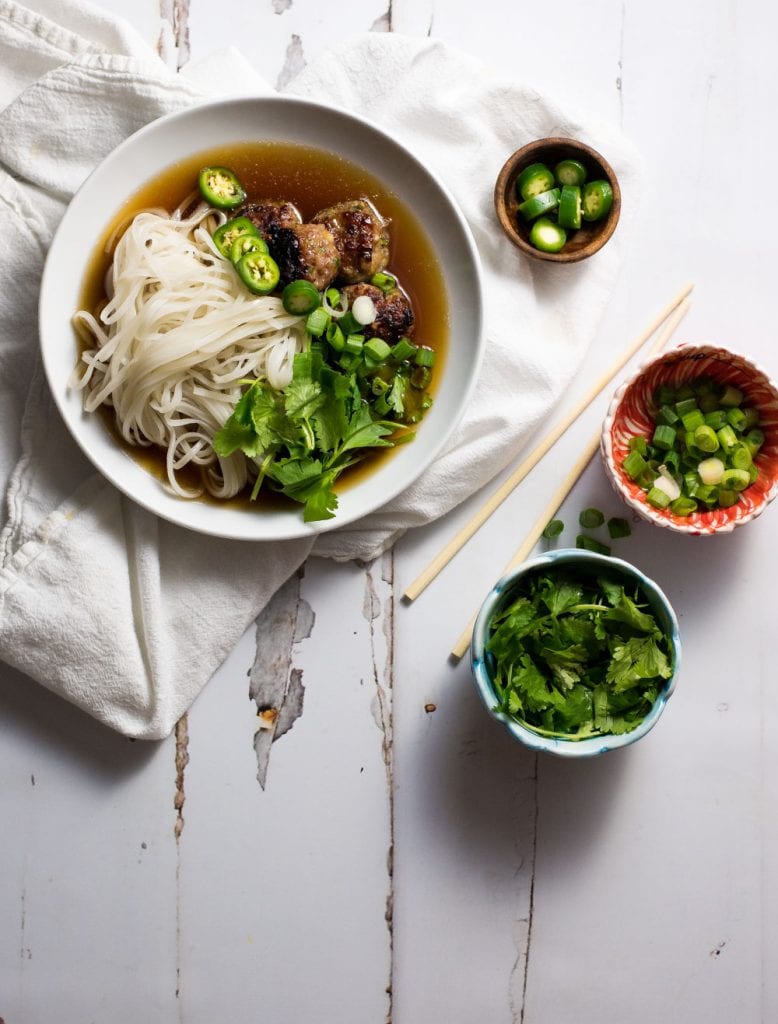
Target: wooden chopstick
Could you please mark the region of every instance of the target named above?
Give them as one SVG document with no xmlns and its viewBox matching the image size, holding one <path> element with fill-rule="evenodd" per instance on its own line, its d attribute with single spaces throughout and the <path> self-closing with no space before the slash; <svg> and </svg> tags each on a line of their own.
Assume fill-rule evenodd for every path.
<svg viewBox="0 0 778 1024">
<path fill-rule="evenodd" d="M 551 498 L 530 530 L 524 541 L 500 575 L 504 576 L 525 560 L 539 539 L 548 522 L 552 519 L 596 452 L 601 439 L 601 429 L 598 429 Z M 647 352 L 649 358 L 659 352 L 669 340 L 676 328 L 687 312 L 691 303 L 689 298 L 685 298 L 673 311 L 659 335 Z M 451 654 L 454 659 L 461 659 L 469 648 L 476 616 L 474 615 L 452 649 Z"/>
<path fill-rule="evenodd" d="M 446 545 L 423 572 L 408 587 L 402 596 L 409 602 L 416 599 L 516 487 L 613 378 L 686 298 L 695 286 L 688 282 L 607 370 L 580 401 L 567 415 L 538 445 L 491 496 L 469 522 Z"/>
</svg>

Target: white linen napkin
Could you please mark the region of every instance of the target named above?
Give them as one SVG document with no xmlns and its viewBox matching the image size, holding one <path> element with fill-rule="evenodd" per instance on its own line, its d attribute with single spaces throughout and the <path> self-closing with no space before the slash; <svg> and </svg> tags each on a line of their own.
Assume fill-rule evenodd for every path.
<svg viewBox="0 0 778 1024">
<path fill-rule="evenodd" d="M 439 42 L 378 34 L 361 37 L 316 59 L 291 83 L 290 92 L 345 108 L 375 122 L 410 147 L 452 189 L 471 226 L 484 263 L 488 347 L 475 396 L 447 450 L 418 484 L 366 519 L 317 538 L 269 545 L 208 539 L 171 525 L 135 506 L 96 474 L 68 436 L 49 395 L 38 356 L 36 312 L 38 285 L 48 243 L 67 202 L 95 164 L 126 136 L 156 117 L 217 95 L 273 91 L 235 51 L 214 55 L 174 76 L 127 25 L 74 0 L 34 0 L 27 6 L 0 0 L 0 236 L 6 241 L 0 255 L 0 476 L 7 498 L 0 520 L 0 654 L 4 660 L 126 735 L 156 739 L 166 735 L 271 596 L 311 552 L 339 559 L 374 558 L 409 527 L 427 522 L 455 506 L 513 459 L 579 367 L 616 282 L 638 186 L 638 158 L 618 130 L 579 120 L 524 86 L 492 75 L 482 66 Z M 522 143 L 549 135 L 575 135 L 607 153 L 621 180 L 625 201 L 623 221 L 609 246 L 585 265 L 547 268 L 526 262 L 499 233 L 492 208 L 492 185 L 505 158 Z"/>
</svg>

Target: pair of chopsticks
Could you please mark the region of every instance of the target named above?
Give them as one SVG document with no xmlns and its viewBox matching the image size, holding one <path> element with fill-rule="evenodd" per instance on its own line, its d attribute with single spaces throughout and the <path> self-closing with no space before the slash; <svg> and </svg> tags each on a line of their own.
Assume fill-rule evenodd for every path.
<svg viewBox="0 0 778 1024">
<path fill-rule="evenodd" d="M 410 602 L 418 597 L 566 431 L 588 407 L 613 378 L 661 326 L 661 331 L 647 353 L 648 358 L 655 355 L 665 346 L 690 307 L 691 302 L 689 295 L 693 288 L 692 283 L 685 285 L 619 357 L 561 422 L 554 428 L 491 496 L 476 514 L 442 550 L 424 571 L 409 586 L 402 596 Z M 599 429 L 586 446 L 566 477 L 551 497 L 519 549 L 505 568 L 503 575 L 524 561 L 594 455 L 600 443 Z M 469 647 L 475 615 L 452 650 L 452 657 L 460 659 Z"/>
</svg>

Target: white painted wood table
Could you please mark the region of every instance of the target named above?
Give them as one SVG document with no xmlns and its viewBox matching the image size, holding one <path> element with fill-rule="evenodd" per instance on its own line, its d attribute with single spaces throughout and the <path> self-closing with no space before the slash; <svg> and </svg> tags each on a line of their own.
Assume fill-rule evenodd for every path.
<svg viewBox="0 0 778 1024">
<path fill-rule="evenodd" d="M 472 689 L 467 665 L 447 662 L 450 645 L 606 408 L 604 396 L 432 587 L 410 608 L 398 595 L 475 507 L 475 502 L 406 539 L 375 565 L 310 563 L 279 595 L 166 743 L 145 744 L 120 738 L 6 668 L 0 672 L 0 1016 L 6 1024 L 129 1024 L 133 1022 L 320 1024 L 596 1024 L 758 1024 L 778 1021 L 778 744 L 773 589 L 778 567 L 777 510 L 727 538 L 695 542 L 640 524 L 617 550 L 658 579 L 679 611 L 686 656 L 676 695 L 651 737 L 624 751 L 577 765 L 530 754 L 487 718 Z M 548 92 L 622 124 L 646 157 L 646 186 L 629 256 L 594 351 L 564 403 L 569 408 L 621 348 L 688 277 L 697 282 L 693 309 L 680 332 L 687 340 L 717 340 L 748 352 L 777 373 L 774 318 L 776 244 L 769 179 L 778 159 L 773 122 L 778 103 L 774 58 L 778 8 L 756 0 L 669 0 L 627 5 L 621 0 L 560 0 L 554 5 L 393 0 L 387 9 L 364 0 L 219 0 L 101 0 L 126 17 L 175 64 L 235 41 L 269 80 L 283 84 L 314 54 L 350 30 L 400 31 L 442 38 Z M 270 751 L 258 727 L 256 702 L 290 681 L 303 712 Z M 590 504 L 618 510 L 599 463 L 592 463 L 562 510 L 571 542 L 578 511 Z"/>
</svg>

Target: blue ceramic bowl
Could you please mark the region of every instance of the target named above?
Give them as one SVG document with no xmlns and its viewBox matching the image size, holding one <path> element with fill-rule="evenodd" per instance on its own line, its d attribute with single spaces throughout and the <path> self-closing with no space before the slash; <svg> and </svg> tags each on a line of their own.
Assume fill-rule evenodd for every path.
<svg viewBox="0 0 778 1024">
<path fill-rule="evenodd" d="M 681 643 L 676 616 L 666 596 L 656 584 L 633 566 L 623 560 L 579 549 L 558 549 L 530 559 L 497 582 L 482 606 L 474 627 L 471 648 L 471 667 L 477 689 L 486 708 L 493 718 L 503 723 L 509 732 L 529 748 L 571 758 L 593 756 L 631 744 L 647 734 L 657 721 L 674 689 L 681 657 Z M 597 736 L 577 741 L 544 736 L 501 712 L 495 710 L 498 700 L 493 684 L 494 658 L 485 649 L 491 619 L 514 599 L 521 582 L 534 573 L 563 568 L 575 570 L 579 575 L 596 576 L 606 571 L 609 576 L 623 579 L 626 585 L 639 585 L 660 627 L 669 638 L 673 652 L 674 673 L 667 681 L 650 711 L 637 727 L 630 732 L 618 735 Z"/>
</svg>

